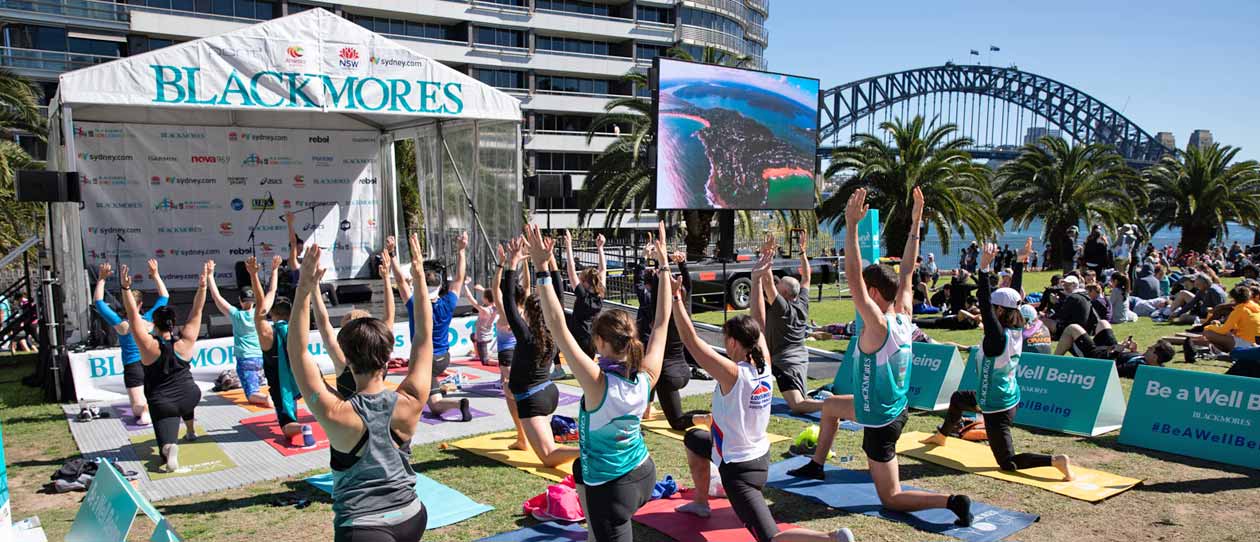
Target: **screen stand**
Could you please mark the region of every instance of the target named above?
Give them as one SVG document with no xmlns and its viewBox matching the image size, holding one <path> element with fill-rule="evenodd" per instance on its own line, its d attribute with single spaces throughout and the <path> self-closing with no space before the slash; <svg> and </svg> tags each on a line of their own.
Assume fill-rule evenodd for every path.
<svg viewBox="0 0 1260 542">
<path fill-rule="evenodd" d="M 728 262 L 735 261 L 735 230 L 736 210 L 717 210 L 719 234 L 718 235 L 718 259 L 723 262 Z"/>
</svg>

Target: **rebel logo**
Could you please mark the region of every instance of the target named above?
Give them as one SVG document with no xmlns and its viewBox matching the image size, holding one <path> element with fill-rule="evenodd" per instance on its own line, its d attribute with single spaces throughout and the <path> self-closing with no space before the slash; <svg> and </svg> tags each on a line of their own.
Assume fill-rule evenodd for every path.
<svg viewBox="0 0 1260 542">
<path fill-rule="evenodd" d="M 357 180 L 359 184 L 372 185 L 378 184 L 377 178 L 361 178 Z"/>
<path fill-rule="evenodd" d="M 246 248 L 233 248 L 229 250 L 229 254 L 234 255 L 242 256 L 251 254 L 253 250 Z"/>
<path fill-rule="evenodd" d="M 326 144 L 330 142 L 330 138 L 327 136 L 312 136 L 308 138 L 310 143 L 315 143 Z"/>
</svg>

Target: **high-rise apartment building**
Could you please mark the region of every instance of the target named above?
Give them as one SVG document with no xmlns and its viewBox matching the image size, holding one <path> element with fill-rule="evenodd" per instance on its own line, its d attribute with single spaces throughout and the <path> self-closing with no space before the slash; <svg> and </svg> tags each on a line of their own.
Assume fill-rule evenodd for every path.
<svg viewBox="0 0 1260 542">
<path fill-rule="evenodd" d="M 647 95 L 648 90 L 622 79 L 627 72 L 647 70 L 653 59 L 676 45 L 699 57 L 705 46 L 748 59 L 750 67 L 765 68 L 767 0 L 407 0 L 349 0 L 335 4 L 300 0 L 131 0 L 115 2 L 92 0 L 0 0 L 0 19 L 4 37 L 0 65 L 39 82 L 51 98 L 60 73 L 223 32 L 316 7 L 326 8 L 368 29 L 389 36 L 434 59 L 517 96 L 523 102 L 526 167 L 536 173 L 572 173 L 576 190 L 596 153 L 615 139 L 612 128 L 603 129 L 587 144 L 586 131 L 611 98 Z M 559 213 L 551 217 L 556 227 L 570 226 L 575 213 Z M 577 198 L 549 202 L 554 209 L 576 210 Z"/>
</svg>

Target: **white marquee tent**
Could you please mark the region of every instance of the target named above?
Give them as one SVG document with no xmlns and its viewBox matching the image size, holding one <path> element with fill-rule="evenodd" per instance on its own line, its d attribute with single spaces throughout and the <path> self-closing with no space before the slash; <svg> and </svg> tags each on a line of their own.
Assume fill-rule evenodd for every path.
<svg viewBox="0 0 1260 542">
<path fill-rule="evenodd" d="M 394 156 L 395 140 L 415 139 L 418 187 L 433 256 L 445 255 L 453 231 L 468 230 L 472 238 L 474 275 L 485 273 L 492 264 L 491 243 L 518 231 L 520 218 L 520 109 L 518 100 L 423 55 L 408 46 L 372 32 L 319 8 L 230 32 L 63 74 L 50 108 L 50 141 L 50 169 L 80 172 L 93 156 L 75 147 L 86 147 L 84 125 L 159 125 L 175 127 L 209 127 L 220 130 L 273 129 L 320 131 L 371 131 L 378 134 L 379 202 L 375 217 L 361 218 L 382 224 L 363 251 L 379 250 L 385 235 L 403 233 Z M 67 344 L 86 340 L 88 296 L 83 224 L 79 204 L 53 204 L 46 239 L 63 285 Z"/>
</svg>

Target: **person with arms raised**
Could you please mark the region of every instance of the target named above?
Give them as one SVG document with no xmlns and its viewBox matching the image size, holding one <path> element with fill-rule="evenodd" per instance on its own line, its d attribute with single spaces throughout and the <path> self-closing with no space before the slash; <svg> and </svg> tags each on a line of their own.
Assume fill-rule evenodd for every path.
<svg viewBox="0 0 1260 542">
<path fill-rule="evenodd" d="M 585 353 L 565 326 L 564 314 L 554 277 L 544 271 L 556 269 L 553 253 L 555 239 L 544 238 L 537 226 L 527 226 L 530 257 L 540 274 L 537 285 L 546 322 L 584 393 L 579 412 L 579 439 L 580 457 L 573 467 L 574 479 L 594 542 L 628 542 L 632 540 L 631 517 L 649 499 L 656 482 L 656 469 L 645 444 L 641 427 L 641 417 L 661 370 L 671 307 L 672 295 L 659 295 L 651 338 L 646 347 L 640 342 L 633 318 L 622 310 L 605 310 L 596 315 L 592 328 L 592 342 L 599 357 L 598 363 Z M 664 227 L 662 223 L 650 258 L 660 263 L 657 271 L 659 292 L 673 291 L 664 239 Z"/>
<path fill-rule="evenodd" d="M 381 261 L 377 268 L 383 284 L 384 306 L 384 324 L 392 331 L 394 327 L 395 317 L 395 300 L 391 276 L 395 274 L 402 278 L 402 272 L 396 257 L 394 236 L 387 236 L 385 244 L 385 248 L 380 255 Z M 344 398 L 348 398 L 355 393 L 353 375 L 342 359 L 333 356 L 334 371 L 338 376 L 336 381 L 338 393 Z M 372 316 L 368 311 L 360 309 L 353 309 L 344 315 L 340 323 L 342 327 L 355 319 Z M 404 280 L 400 280 L 399 288 L 404 294 L 404 298 L 410 299 L 410 291 Z M 321 297 L 321 303 L 317 305 L 317 309 L 325 309 L 322 318 L 327 320 L 328 316 Z M 317 313 L 317 319 L 322 317 Z"/>
<path fill-rule="evenodd" d="M 208 278 L 213 272 L 213 262 L 206 262 L 199 277 L 198 286 L 185 324 L 177 329 L 175 323 L 176 313 L 169 305 L 158 308 L 153 314 L 153 328 L 156 332 L 156 337 L 147 333 L 133 333 L 144 369 L 144 389 L 164 470 L 172 473 L 179 469 L 178 452 L 178 435 L 181 419 L 186 427 L 186 441 L 197 439 L 195 428 L 195 409 L 201 398 L 201 391 L 194 381 L 190 369 L 201 325 L 202 310 L 205 303 Z M 132 280 L 126 265 L 120 268 L 120 282 L 123 292 L 122 299 L 131 330 L 145 329 L 146 325 L 138 309 L 135 297 L 130 292 Z"/>
<path fill-rule="evenodd" d="M 270 398 L 260 390 L 264 379 L 262 351 L 254 321 L 255 291 L 251 288 L 240 289 L 239 299 L 240 309 L 232 305 L 220 294 L 214 275 L 215 261 L 209 260 L 210 275 L 208 279 L 210 295 L 219 311 L 230 319 L 233 333 L 233 346 L 237 372 L 243 392 L 250 404 L 271 408 Z"/>
<path fill-rule="evenodd" d="M 277 423 L 286 438 L 293 444 L 303 434 L 303 425 L 298 422 L 296 401 L 301 397 L 294 380 L 287 356 L 286 345 L 291 305 L 289 299 L 276 299 L 281 256 L 273 256 L 268 288 L 254 310 L 254 321 L 263 355 L 263 371 L 269 386 L 268 394 L 275 408 Z M 259 276 L 261 268 L 255 257 L 251 256 L 244 262 L 254 291 L 263 291 Z"/>
<path fill-rule="evenodd" d="M 788 275 L 777 279 L 769 267 L 753 276 L 753 296 L 751 300 L 751 309 L 754 317 L 766 332 L 773 361 L 771 365 L 780 391 L 792 412 L 799 414 L 818 412 L 822 407 L 822 402 L 805 396 L 809 357 L 805 342 L 809 335 L 809 303 L 808 292 L 811 282 L 811 268 L 806 252 L 804 235 L 797 239 L 800 256 L 799 279 Z M 778 248 L 774 235 L 767 235 L 760 250 L 775 253 Z"/>
<path fill-rule="evenodd" d="M 1032 238 L 1029 237 L 1014 266 L 1012 286 L 991 291 L 989 278 L 990 268 L 997 253 L 996 244 L 986 244 L 981 254 L 978 295 L 981 314 L 984 321 L 984 335 L 977 370 L 978 389 L 974 391 L 956 391 L 952 394 L 948 411 L 942 426 L 922 443 L 945 446 L 949 435 L 957 436 L 963 424 L 961 415 L 964 411 L 982 413 L 990 447 L 999 468 L 1006 471 L 1052 466 L 1061 471 L 1066 482 L 1073 479 L 1069 456 L 1028 453 L 1015 454 L 1011 430 L 1020 399 L 1020 391 L 1017 374 L 1023 347 L 1023 332 L 1026 322 L 1020 311 L 1023 267 L 1032 251 Z"/>
<path fill-rule="evenodd" d="M 811 461 L 799 468 L 789 471 L 789 475 L 821 480 L 825 478 L 824 463 L 830 452 L 840 419 L 853 420 L 863 426 L 863 450 L 867 456 L 871 476 L 882 504 L 890 509 L 906 512 L 935 508 L 947 508 L 956 514 L 959 526 L 969 526 L 973 520 L 970 497 L 962 495 L 945 495 L 901 488 L 896 451 L 896 444 L 908 419 L 907 399 L 913 355 L 911 345 L 914 328 L 911 318 L 911 265 L 902 266 L 900 277 L 890 267 L 876 263 L 860 268 L 860 258 L 846 258 L 845 267 L 856 309 L 864 324 L 856 344 L 858 351 L 849 364 L 854 389 L 864 391 L 854 395 L 832 396 L 825 400 L 816 452 Z M 860 187 L 851 195 L 846 207 L 846 254 L 859 254 L 857 226 L 867 212 L 866 189 Z M 917 186 L 913 193 L 913 204 L 909 234 L 902 261 L 912 261 L 919 248 L 919 230 L 924 204 L 922 191 Z"/>
<path fill-rule="evenodd" d="M 712 513 L 708 503 L 710 480 L 710 463 L 717 465 L 722 485 L 736 515 L 758 542 L 848 542 L 854 540 L 851 530 L 843 528 L 829 534 L 802 528 L 780 531 L 764 498 L 763 489 L 767 481 L 770 458 L 770 442 L 767 434 L 773 390 L 769 354 L 759 323 L 751 316 L 743 315 L 732 318 L 722 326 L 726 356 L 718 353 L 698 336 L 683 302 L 683 289 L 676 283 L 673 313 L 684 345 L 696 360 L 716 380 L 712 397 L 712 412 L 707 421 L 711 429 L 691 428 L 684 437 L 689 469 L 694 484 L 693 501 L 679 506 L 677 511 L 705 518 Z M 774 253 L 763 251 L 754 272 L 766 272 L 772 265 Z"/>
<path fill-rule="evenodd" d="M 315 419 L 321 424 L 330 442 L 330 464 L 333 474 L 334 541 L 415 542 L 422 538 L 427 522 L 427 512 L 414 491 L 416 480 L 410 461 L 410 442 L 428 398 L 432 372 L 432 308 L 427 289 L 418 290 L 418 324 L 412 342 L 408 372 L 395 392 L 386 388 L 384 379 L 394 343 L 394 334 L 381 320 L 369 317 L 354 320 L 340 330 L 335 341 L 355 379 L 357 393 L 347 401 L 324 381 L 318 366 L 307 351 L 312 297 L 318 296 L 318 284 L 326 269 L 320 266 L 320 247 L 312 245 L 302 262 L 288 339 L 287 351 L 295 381 Z M 412 264 L 412 275 L 415 281 L 423 281 L 424 263 L 418 259 Z M 414 235 L 409 239 L 413 254 L 420 254 L 418 241 Z"/>
<path fill-rule="evenodd" d="M 140 361 L 141 357 L 129 322 L 122 318 L 104 301 L 105 283 L 113 271 L 111 264 L 106 263 L 99 265 L 97 282 L 94 289 L 93 306 L 96 311 L 117 334 L 123 366 L 124 383 L 136 424 L 146 426 L 152 424 L 144 391 L 144 366 Z M 153 305 L 141 315 L 145 326 L 138 333 L 151 333 L 153 317 L 156 310 L 167 305 L 169 298 L 169 294 L 158 270 L 158 263 L 154 258 L 147 261 L 150 278 L 155 281 L 159 296 Z M 143 293 L 133 288 L 130 292 L 134 297 L 137 310 L 142 309 Z"/>
</svg>

